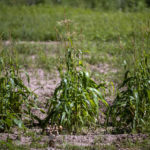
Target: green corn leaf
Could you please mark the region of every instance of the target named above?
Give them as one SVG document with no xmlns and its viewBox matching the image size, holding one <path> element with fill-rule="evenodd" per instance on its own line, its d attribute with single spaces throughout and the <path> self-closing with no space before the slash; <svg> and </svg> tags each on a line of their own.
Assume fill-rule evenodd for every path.
<svg viewBox="0 0 150 150">
<path fill-rule="evenodd" d="M 22 121 L 15 118 L 14 121 L 15 124 L 20 128 L 24 127 L 23 126 L 23 122 Z"/>
<path fill-rule="evenodd" d="M 66 116 L 66 113 L 64 111 L 62 114 L 61 121 L 61 125 L 63 123 Z"/>
</svg>

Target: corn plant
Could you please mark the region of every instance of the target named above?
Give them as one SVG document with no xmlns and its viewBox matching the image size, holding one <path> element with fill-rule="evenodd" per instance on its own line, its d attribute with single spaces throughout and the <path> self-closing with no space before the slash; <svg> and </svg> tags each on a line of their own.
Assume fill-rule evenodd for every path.
<svg viewBox="0 0 150 150">
<path fill-rule="evenodd" d="M 18 64 L 16 60 L 17 60 L 16 54 L 12 50 L 2 49 L 4 50 L 0 51 L 0 130 L 4 131 L 2 130 L 8 129 L 14 125 L 18 125 L 19 127 L 23 127 L 23 123 L 21 117 L 22 119 L 22 114 L 23 114 L 29 117 L 31 108 L 33 105 L 33 101 L 35 96 L 24 84 L 20 76 L 20 69 Z"/>
<path fill-rule="evenodd" d="M 90 75 L 86 70 L 84 66 L 83 57 L 83 52 L 78 46 L 73 44 L 73 41 L 75 41 L 79 38 L 77 33 L 73 31 L 72 32 L 73 28 L 74 27 L 69 25 L 73 22 L 67 19 L 66 19 L 58 23 L 61 25 L 65 25 L 64 26 L 64 35 L 60 35 L 60 40 L 66 42 L 65 47 L 65 57 L 60 59 L 60 62 L 58 66 L 58 70 L 60 74 L 61 80 L 60 85 L 55 89 L 54 93 L 53 98 L 49 100 L 49 105 L 48 116 L 52 124 L 55 123 L 62 126 L 70 131 L 74 131 L 76 132 L 81 127 L 94 125 L 98 122 L 99 112 L 100 112 L 99 107 L 99 101 L 103 102 L 102 103 L 102 104 L 107 105 L 107 103 L 104 98 L 102 93 L 99 89 L 99 88 L 103 89 L 104 88 L 104 84 L 97 84 L 91 79 Z M 62 40 L 61 37 L 66 37 Z M 62 30 L 62 26 L 61 27 Z"/>
<path fill-rule="evenodd" d="M 99 89 L 100 87 L 104 88 L 104 84 L 96 84 L 90 77 L 89 73 L 83 69 L 82 68 L 82 61 L 80 57 L 80 53 L 81 55 L 83 51 L 72 48 L 68 48 L 66 52 L 65 61 L 66 65 L 66 69 L 65 73 L 61 67 L 60 66 L 59 71 L 62 79 L 60 85 L 55 89 L 53 98 L 51 100 L 50 98 L 49 114 L 53 111 L 55 111 L 51 117 L 51 123 L 55 123 L 60 124 L 67 128 L 68 130 L 73 131 L 77 131 L 78 127 L 94 125 L 98 121 L 99 111 L 99 99 L 103 104 L 108 105 Z"/>
<path fill-rule="evenodd" d="M 135 67 L 133 72 L 129 71 L 126 71 L 124 80 L 122 84 L 119 89 L 120 91 L 117 96 L 115 100 L 108 110 L 108 112 L 107 123 L 111 123 L 116 129 L 116 132 L 130 132 L 132 131 L 141 132 L 145 130 L 149 130 L 150 120 L 150 66 L 149 61 L 150 55 L 146 54 L 145 54 L 139 58 L 135 63 Z"/>
<path fill-rule="evenodd" d="M 100 110 L 99 104 L 100 100 L 102 105 L 106 106 L 108 105 L 106 101 L 102 92 L 105 87 L 105 84 L 98 84 L 93 80 L 91 79 L 90 75 L 86 70 L 84 66 L 83 57 L 83 52 L 78 46 L 73 44 L 73 41 L 75 41 L 79 38 L 75 36 L 75 33 L 70 30 L 74 29 L 69 25 L 73 22 L 67 19 L 66 19 L 58 23 L 65 26 L 61 26 L 61 30 L 64 29 L 63 35 L 59 35 L 58 29 L 56 29 L 60 40 L 65 43 L 65 56 L 60 58 L 58 64 L 58 70 L 60 74 L 61 80 L 59 86 L 55 89 L 53 97 L 48 100 L 48 110 L 47 115 L 43 121 L 37 116 L 33 115 L 34 119 L 36 119 L 39 123 L 38 125 L 44 129 L 48 123 L 54 124 L 61 125 L 69 131 L 77 132 L 79 128 L 79 131 L 82 127 L 86 126 L 90 127 L 91 126 L 95 126 L 98 121 Z"/>
</svg>

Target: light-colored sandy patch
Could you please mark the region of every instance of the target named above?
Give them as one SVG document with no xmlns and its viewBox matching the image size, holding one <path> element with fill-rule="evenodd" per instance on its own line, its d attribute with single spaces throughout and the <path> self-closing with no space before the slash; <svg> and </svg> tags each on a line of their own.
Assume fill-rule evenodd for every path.
<svg viewBox="0 0 150 150">
<path fill-rule="evenodd" d="M 44 70 L 40 69 L 30 69 L 29 71 L 28 69 L 28 74 L 30 78 L 30 82 L 28 84 L 27 79 L 24 74 L 23 76 L 24 82 L 26 86 L 27 86 L 38 95 L 38 97 L 42 99 L 42 100 L 47 97 L 51 97 L 55 89 L 59 84 L 60 83 L 60 79 L 58 73 L 52 74 L 44 72 Z"/>
<path fill-rule="evenodd" d="M 109 64 L 103 63 L 105 64 L 101 63 L 96 65 L 90 65 L 89 63 L 89 66 L 92 71 L 96 71 L 103 74 L 107 74 L 109 72 L 116 73 L 118 70 L 114 68 L 112 68 Z"/>
<path fill-rule="evenodd" d="M 53 45 L 51 46 L 60 44 L 60 42 L 58 41 L 13 41 L 7 40 L 9 41 L 3 41 L 2 43 L 5 45 L 9 45 L 13 43 L 18 44 L 32 44 L 37 45 L 35 44 L 46 45 Z"/>
</svg>

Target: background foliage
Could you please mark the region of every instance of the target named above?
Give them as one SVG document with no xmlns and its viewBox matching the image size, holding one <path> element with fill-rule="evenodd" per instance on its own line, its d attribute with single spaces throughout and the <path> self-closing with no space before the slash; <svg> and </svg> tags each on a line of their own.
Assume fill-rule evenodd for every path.
<svg viewBox="0 0 150 150">
<path fill-rule="evenodd" d="M 101 41 L 99 42 L 106 41 L 106 42 L 117 41 L 120 36 L 120 41 L 127 40 L 135 33 L 140 39 L 140 32 L 144 32 L 142 31 L 147 29 L 150 11 L 136 12 L 129 12 L 127 13 L 114 11 L 113 13 L 109 12 L 93 11 L 89 9 L 74 8 L 70 7 L 65 8 L 65 12 L 63 7 L 59 6 L 45 5 L 39 6 L 41 5 L 34 5 L 30 7 L 28 6 L 13 6 L 0 5 L 0 35 L 3 40 L 9 40 L 10 35 L 12 39 L 18 40 L 31 41 L 29 40 L 38 41 L 47 41 L 51 40 L 54 41 L 58 40 L 57 35 L 55 30 L 60 20 L 64 20 L 64 13 L 70 19 L 72 20 L 75 25 L 77 30 L 82 33 L 86 40 L 91 41 Z M 62 28 L 60 32 L 64 32 Z"/>
<path fill-rule="evenodd" d="M 31 5 L 43 3 L 57 4 L 64 5 L 68 5 L 78 7 L 92 8 L 103 9 L 129 9 L 127 8 L 135 10 L 143 8 L 146 6 L 150 6 L 150 4 L 149 0 L 106 0 L 108 1 L 104 0 L 1 0 L 3 3 L 11 5 L 15 5 L 22 4 Z"/>
</svg>

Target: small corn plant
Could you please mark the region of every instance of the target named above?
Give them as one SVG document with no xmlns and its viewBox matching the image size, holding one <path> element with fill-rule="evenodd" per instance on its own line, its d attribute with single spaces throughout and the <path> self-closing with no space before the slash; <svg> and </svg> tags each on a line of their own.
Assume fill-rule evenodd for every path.
<svg viewBox="0 0 150 150">
<path fill-rule="evenodd" d="M 145 130 L 150 130 L 149 125 L 150 127 L 150 65 L 149 63 L 150 55 L 146 54 L 145 54 L 137 60 L 135 64 L 136 64 L 133 72 L 129 71 L 125 72 L 125 77 L 123 82 L 119 89 L 120 92 L 118 94 L 112 105 L 108 110 L 108 114 L 107 121 L 108 125 L 110 122 L 115 128 L 117 133 L 118 132 L 132 132 L 130 131 L 142 132 Z"/>
<path fill-rule="evenodd" d="M 109 106 L 104 98 L 104 94 L 100 91 L 104 91 L 105 85 L 106 84 L 98 84 L 93 80 L 91 79 L 90 75 L 86 70 L 84 66 L 83 57 L 83 51 L 79 48 L 74 46 L 73 41 L 77 39 L 79 37 L 72 37 L 71 29 L 69 23 L 72 21 L 65 19 L 66 20 L 60 22 L 65 25 L 65 30 L 69 30 L 68 34 L 67 35 L 64 31 L 64 36 L 59 36 L 62 37 L 66 37 L 63 39 L 60 38 L 62 42 L 65 42 L 65 56 L 61 58 L 58 64 L 58 70 L 60 74 L 61 80 L 59 86 L 55 89 L 53 97 L 48 100 L 48 110 L 47 115 L 44 120 L 42 120 L 36 116 L 34 114 L 33 117 L 39 122 L 39 126 L 43 128 L 44 129 L 47 125 L 49 123 L 54 124 L 61 125 L 66 129 L 71 132 L 75 132 L 79 131 L 82 127 L 89 126 L 87 127 L 94 126 L 95 126 L 98 121 L 100 110 L 99 103 L 101 100 L 101 105 L 105 106 Z M 70 36 L 65 36 L 68 35 Z M 102 89 L 104 90 L 99 90 Z"/>
<path fill-rule="evenodd" d="M 61 67 L 59 69 L 60 74 L 62 79 L 60 85 L 55 89 L 53 98 L 48 102 L 50 102 L 49 109 L 49 113 L 54 112 L 55 112 L 51 117 L 51 123 L 56 123 L 59 125 L 61 125 L 71 131 L 77 131 L 77 129 L 83 126 L 92 126 L 96 124 L 98 120 L 100 110 L 99 109 L 99 101 L 100 101 L 105 105 L 107 106 L 107 103 L 104 98 L 103 95 L 99 89 L 100 88 L 104 88 L 104 84 L 96 84 L 91 78 L 88 72 L 84 70 L 82 64 L 83 66 L 82 61 L 80 58 L 81 50 L 79 50 L 72 48 L 68 48 L 66 52 L 65 61 L 66 69 L 65 73 Z"/>
<path fill-rule="evenodd" d="M 0 51 L 0 130 L 2 131 L 11 127 L 16 124 L 17 125 L 20 127 L 23 127 L 23 123 L 21 117 L 22 119 L 22 114 L 30 116 L 30 111 L 34 101 L 34 95 L 24 84 L 20 76 L 20 70 L 19 66 L 16 61 L 17 59 L 16 54 L 11 51 L 6 50 L 8 49 L 4 49 Z"/>
<path fill-rule="evenodd" d="M 105 99 L 103 94 L 100 89 L 105 89 L 104 84 L 98 84 L 93 80 L 91 79 L 90 74 L 86 71 L 83 59 L 83 51 L 77 45 L 79 33 L 76 37 L 76 32 L 72 31 L 73 27 L 69 25 L 73 22 L 71 21 L 66 19 L 63 21 L 59 22 L 59 24 L 64 25 L 64 34 L 63 36 L 61 35 L 60 37 L 65 37 L 62 41 L 66 42 L 65 51 L 65 55 L 64 60 L 60 59 L 60 63 L 58 66 L 58 70 L 60 74 L 61 80 L 60 85 L 55 89 L 53 97 L 49 100 L 49 107 L 48 116 L 50 120 L 51 124 L 56 123 L 56 124 L 61 125 L 68 130 L 71 131 L 77 132 L 78 129 L 81 129 L 81 127 L 88 126 L 95 126 L 98 121 L 100 110 L 99 104 L 100 100 L 104 106 L 107 106 L 107 103 Z M 74 41 L 76 41 L 76 43 L 74 46 Z M 66 30 L 67 32 L 66 34 L 65 32 Z M 62 25 L 61 28 L 62 30 Z"/>
</svg>

